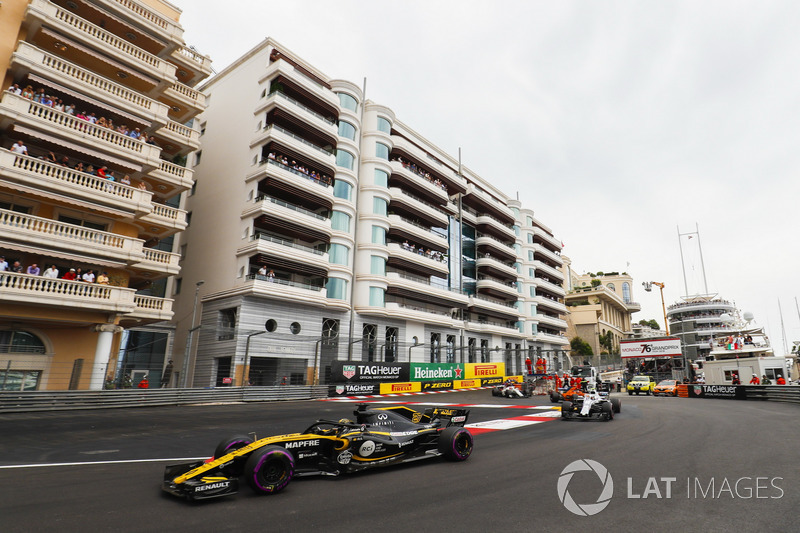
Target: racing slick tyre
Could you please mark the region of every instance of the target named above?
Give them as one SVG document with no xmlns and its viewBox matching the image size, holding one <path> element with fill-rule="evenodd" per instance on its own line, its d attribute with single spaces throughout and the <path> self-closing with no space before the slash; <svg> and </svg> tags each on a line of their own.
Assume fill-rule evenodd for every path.
<svg viewBox="0 0 800 533">
<path fill-rule="evenodd" d="M 557 403 L 562 400 L 561 394 L 559 392 L 555 391 L 551 391 L 550 394 L 550 401 L 553 403 Z"/>
<path fill-rule="evenodd" d="M 496 388 L 492 388 L 492 396 L 502 396 L 501 391 Z"/>
<path fill-rule="evenodd" d="M 467 459 L 471 454 L 473 447 L 473 438 L 470 432 L 465 428 L 458 426 L 451 426 L 444 429 L 439 436 L 438 447 L 439 452 L 443 454 L 445 458 L 454 461 L 462 461 Z"/>
<path fill-rule="evenodd" d="M 604 416 L 604 420 L 607 421 L 613 420 L 614 416 L 613 412 L 613 408 L 611 404 L 607 402 L 602 404 L 601 409 Z"/>
<path fill-rule="evenodd" d="M 568 419 L 573 417 L 571 413 L 573 408 L 573 403 L 569 401 L 563 401 L 561 405 L 561 415 L 562 419 Z"/>
<path fill-rule="evenodd" d="M 618 398 L 611 398 L 610 400 L 612 407 L 612 411 L 615 413 L 620 413 L 621 409 L 621 400 Z"/>
<path fill-rule="evenodd" d="M 245 465 L 244 474 L 249 484 L 255 492 L 266 494 L 274 494 L 285 488 L 291 480 L 294 474 L 294 460 L 290 452 L 279 446 L 270 445 L 253 452 L 248 459 Z"/>
<path fill-rule="evenodd" d="M 243 435 L 233 435 L 223 440 L 217 445 L 213 457 L 218 458 L 228 454 L 235 450 L 239 449 L 252 443 L 254 441 L 249 436 Z"/>
</svg>

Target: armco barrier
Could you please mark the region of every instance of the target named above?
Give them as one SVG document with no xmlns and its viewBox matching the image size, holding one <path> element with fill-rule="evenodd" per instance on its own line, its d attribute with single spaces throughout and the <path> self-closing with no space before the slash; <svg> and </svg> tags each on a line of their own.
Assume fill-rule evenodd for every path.
<svg viewBox="0 0 800 533">
<path fill-rule="evenodd" d="M 693 398 L 750 400 L 773 401 L 795 403 L 800 403 L 800 386 L 794 385 L 711 385 L 689 384 L 687 385 L 679 385 L 679 396 Z"/>
<path fill-rule="evenodd" d="M 4 391 L 0 392 L 0 413 L 90 409 L 189 405 L 223 403 L 232 403 L 314 399 L 327 397 L 328 386 L 278 386 L 262 387 L 230 387 L 207 389 L 178 389 L 75 391 L 30 391 L 18 392 Z"/>
</svg>

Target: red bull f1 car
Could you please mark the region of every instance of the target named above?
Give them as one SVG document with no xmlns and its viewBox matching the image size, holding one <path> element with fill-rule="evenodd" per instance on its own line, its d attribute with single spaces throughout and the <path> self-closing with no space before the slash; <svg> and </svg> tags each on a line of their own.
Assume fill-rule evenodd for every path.
<svg viewBox="0 0 800 533">
<path fill-rule="evenodd" d="M 237 493 L 241 477 L 258 494 L 272 494 L 283 490 L 295 476 L 316 475 L 335 475 L 441 456 L 454 461 L 464 461 L 472 454 L 473 436 L 463 427 L 469 415 L 469 409 L 432 408 L 419 412 L 404 406 L 372 408 L 360 403 L 354 412 L 355 420 L 318 420 L 303 432 L 256 439 L 243 435 L 235 435 L 222 440 L 210 460 L 166 466 L 162 489 L 171 494 L 193 500 L 221 497 Z"/>
</svg>

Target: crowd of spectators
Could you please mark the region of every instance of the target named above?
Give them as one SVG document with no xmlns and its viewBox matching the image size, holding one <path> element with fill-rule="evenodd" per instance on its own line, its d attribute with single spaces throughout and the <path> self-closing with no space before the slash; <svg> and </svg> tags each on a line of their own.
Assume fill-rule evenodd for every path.
<svg viewBox="0 0 800 533">
<path fill-rule="evenodd" d="M 19 260 L 13 260 L 10 266 L 4 257 L 0 255 L 0 272 L 8 271 L 14 273 L 25 274 L 53 279 L 60 279 L 90 283 L 96 283 L 106 285 L 110 284 L 110 280 L 108 274 L 104 271 L 96 275 L 95 269 L 88 269 L 84 271 L 82 268 L 70 268 L 62 276 L 55 264 L 50 264 L 49 268 L 42 270 L 37 263 L 33 263 L 26 267 L 23 266 Z"/>
<path fill-rule="evenodd" d="M 425 179 L 446 192 L 447 192 L 447 186 L 438 178 L 434 179 L 430 173 L 417 166 L 416 164 L 403 161 L 401 157 L 398 157 L 392 160 L 399 162 L 406 169 Z"/>
<path fill-rule="evenodd" d="M 298 164 L 295 160 L 290 160 L 284 155 L 271 151 L 268 154 L 268 160 L 274 163 L 281 165 L 290 169 L 297 173 L 315 181 L 320 182 L 328 186 L 332 184 L 332 180 L 329 176 L 314 170 L 311 170 L 302 165 Z"/>
<path fill-rule="evenodd" d="M 406 240 L 402 244 L 403 249 L 413 253 L 441 262 L 447 262 L 447 256 L 441 252 L 433 250 L 433 251 L 429 248 L 425 249 L 424 247 L 411 244 Z"/>
</svg>

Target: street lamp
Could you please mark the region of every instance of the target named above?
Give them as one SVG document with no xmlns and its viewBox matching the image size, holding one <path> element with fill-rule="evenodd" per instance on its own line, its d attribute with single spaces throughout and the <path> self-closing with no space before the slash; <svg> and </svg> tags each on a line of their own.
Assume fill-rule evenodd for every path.
<svg viewBox="0 0 800 533">
<path fill-rule="evenodd" d="M 205 283 L 204 280 L 196 281 L 196 288 L 193 307 L 191 324 L 187 334 L 186 346 L 182 368 L 181 383 L 181 387 L 185 389 L 187 382 L 187 377 L 189 365 L 189 360 L 191 352 L 193 333 L 202 326 L 194 326 L 195 321 L 200 287 Z"/>
<path fill-rule="evenodd" d="M 664 317 L 666 334 L 669 335 L 669 327 L 667 321 L 667 316 L 664 299 L 663 291 L 665 284 L 661 282 L 652 281 L 648 282 L 643 282 L 642 284 L 646 292 L 651 292 L 653 284 L 660 288 L 662 307 Z"/>
<path fill-rule="evenodd" d="M 245 386 L 249 384 L 249 376 L 250 372 L 249 365 L 249 356 L 250 342 L 252 337 L 270 332 L 267 330 L 252 333 L 247 335 L 246 342 L 246 347 L 244 359 L 244 370 L 247 374 L 243 376 L 243 381 L 242 385 Z"/>
<path fill-rule="evenodd" d="M 411 350 L 416 347 L 420 346 L 424 346 L 424 343 L 420 343 L 416 337 L 414 337 L 414 344 L 409 347 L 408 354 L 408 358 L 409 364 L 411 361 Z"/>
</svg>

